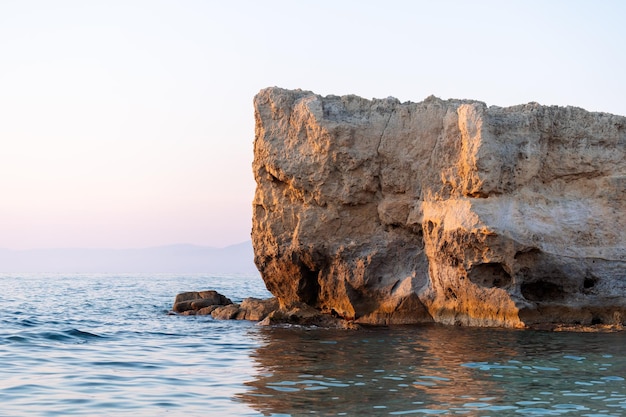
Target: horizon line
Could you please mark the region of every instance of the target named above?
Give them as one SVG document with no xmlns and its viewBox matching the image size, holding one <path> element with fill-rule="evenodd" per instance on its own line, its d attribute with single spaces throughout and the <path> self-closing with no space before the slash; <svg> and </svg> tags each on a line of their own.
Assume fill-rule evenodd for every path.
<svg viewBox="0 0 626 417">
<path fill-rule="evenodd" d="M 251 239 L 223 246 L 214 246 L 186 243 L 177 243 L 150 246 L 118 248 L 104 247 L 41 247 L 21 249 L 15 249 L 3 247 L 0 247 L 0 251 L 24 252 L 31 251 L 42 251 L 65 250 L 92 250 L 121 251 L 146 250 L 151 249 L 156 249 L 172 247 L 190 247 L 219 250 L 226 249 L 233 246 L 236 246 L 251 242 Z"/>
</svg>

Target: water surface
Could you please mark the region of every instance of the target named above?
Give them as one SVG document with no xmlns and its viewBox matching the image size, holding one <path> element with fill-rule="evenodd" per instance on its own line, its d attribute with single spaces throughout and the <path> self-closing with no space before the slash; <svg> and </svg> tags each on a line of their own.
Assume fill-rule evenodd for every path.
<svg viewBox="0 0 626 417">
<path fill-rule="evenodd" d="M 191 290 L 215 289 L 237 301 L 247 296 L 268 297 L 259 276 L 159 275 L 37 275 L 0 275 L 0 416 L 158 416 L 213 415 L 217 416 L 386 415 L 435 415 L 510 416 L 533 415 L 608 416 L 626 415 L 626 334 L 560 333 L 432 326 L 381 328 L 369 328 L 359 331 L 342 331 L 293 327 L 261 327 L 246 321 L 217 321 L 207 317 L 168 316 L 175 293 Z"/>
</svg>

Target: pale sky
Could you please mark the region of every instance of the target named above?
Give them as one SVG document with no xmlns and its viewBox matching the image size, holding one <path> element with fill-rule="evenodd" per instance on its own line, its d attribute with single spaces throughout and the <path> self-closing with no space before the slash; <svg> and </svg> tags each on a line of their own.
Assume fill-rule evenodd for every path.
<svg viewBox="0 0 626 417">
<path fill-rule="evenodd" d="M 251 202 L 255 186 L 251 171 L 254 131 L 252 99 L 260 89 L 270 86 L 307 89 L 322 94 L 356 94 L 367 98 L 395 96 L 403 101 L 420 101 L 429 96 L 476 99 L 491 105 L 507 106 L 534 101 L 547 105 L 573 105 L 591 110 L 626 115 L 626 1 L 363 1 L 334 1 L 53 0 L 0 0 L 0 248 L 132 248 L 184 243 L 221 247 L 250 239 Z"/>
</svg>

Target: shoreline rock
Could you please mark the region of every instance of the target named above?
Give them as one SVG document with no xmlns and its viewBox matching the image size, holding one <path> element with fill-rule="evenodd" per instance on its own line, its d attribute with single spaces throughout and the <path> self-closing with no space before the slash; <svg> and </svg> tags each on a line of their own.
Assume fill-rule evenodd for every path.
<svg viewBox="0 0 626 417">
<path fill-rule="evenodd" d="M 529 327 L 529 329 L 536 330 L 540 330 L 556 332 L 586 333 L 615 333 L 624 331 L 625 329 L 624 325 L 620 324 L 603 324 L 587 325 L 575 324 L 571 325 L 567 324 L 560 324 L 552 323 L 548 324 L 534 325 Z"/>
<path fill-rule="evenodd" d="M 503 108 L 469 100 L 442 100 L 432 96 L 419 103 L 402 103 L 393 98 L 368 100 L 355 96 L 321 96 L 308 91 L 267 88 L 255 96 L 255 136 L 253 169 L 257 185 L 253 205 L 253 239 L 255 262 L 268 289 L 285 305 L 305 304 L 322 312 L 362 324 L 442 323 L 456 325 L 522 328 L 538 325 L 624 326 L 626 309 L 626 118 L 572 107 L 543 106 L 535 103 Z"/>
<path fill-rule="evenodd" d="M 259 326 L 290 325 L 336 329 L 356 330 L 361 328 L 362 324 L 325 313 L 303 303 L 288 307 L 281 307 L 277 298 L 261 299 L 252 297 L 246 298 L 239 304 L 231 302 L 229 298 L 211 290 L 212 291 L 188 292 L 182 293 L 177 295 L 170 314 L 185 316 L 209 316 L 217 320 L 242 320 L 255 321 Z M 544 331 L 564 332 L 607 333 L 620 332 L 626 329 L 623 324 L 580 324 L 542 323 L 523 327 L 526 329 Z M 212 301 L 223 303 L 205 306 L 206 303 Z M 387 323 L 394 325 L 403 325 L 416 323 Z"/>
<path fill-rule="evenodd" d="M 272 325 L 289 324 L 329 328 L 356 329 L 357 325 L 342 319 L 325 314 L 303 303 L 287 307 L 281 307 L 277 298 L 261 299 L 252 297 L 246 298 L 239 304 L 233 303 L 230 299 L 215 291 L 185 292 L 177 295 L 170 314 L 189 316 L 196 316 L 207 315 L 217 320 L 243 320 L 256 321 L 260 325 Z"/>
</svg>

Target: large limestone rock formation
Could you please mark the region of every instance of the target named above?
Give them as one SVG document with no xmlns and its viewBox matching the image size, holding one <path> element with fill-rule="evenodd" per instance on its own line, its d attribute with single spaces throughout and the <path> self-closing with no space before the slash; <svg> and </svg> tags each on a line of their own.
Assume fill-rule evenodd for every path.
<svg viewBox="0 0 626 417">
<path fill-rule="evenodd" d="M 540 323 L 622 323 L 626 317 L 626 118 L 572 107 L 548 107 L 533 103 L 507 108 L 487 107 L 483 102 L 429 98 L 420 103 L 401 103 L 395 98 L 368 100 L 355 96 L 319 96 L 307 91 L 266 88 L 255 97 L 256 134 L 253 167 L 257 185 L 254 204 L 252 236 L 256 263 L 269 290 L 278 297 L 282 307 L 303 302 L 325 312 L 362 323 L 412 323 L 432 321 L 451 324 L 518 327 Z"/>
</svg>

